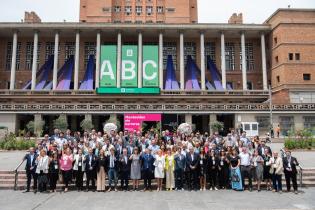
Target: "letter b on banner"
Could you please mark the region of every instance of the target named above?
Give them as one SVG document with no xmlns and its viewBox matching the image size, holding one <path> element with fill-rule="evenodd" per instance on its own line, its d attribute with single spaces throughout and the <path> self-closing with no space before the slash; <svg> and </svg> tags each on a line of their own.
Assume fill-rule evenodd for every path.
<svg viewBox="0 0 315 210">
<path fill-rule="evenodd" d="M 134 45 L 124 45 L 122 48 L 122 65 L 121 80 L 122 78 L 121 85 L 123 87 L 137 87 L 138 73 L 138 47 Z"/>
</svg>

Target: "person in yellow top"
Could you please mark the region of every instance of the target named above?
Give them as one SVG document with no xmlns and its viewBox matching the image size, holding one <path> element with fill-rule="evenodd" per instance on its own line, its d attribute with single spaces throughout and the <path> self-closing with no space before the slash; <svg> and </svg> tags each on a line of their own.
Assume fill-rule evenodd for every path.
<svg viewBox="0 0 315 210">
<path fill-rule="evenodd" d="M 170 146 L 167 150 L 167 153 L 165 157 L 165 164 L 166 182 L 166 190 L 173 190 L 173 189 L 175 186 L 175 182 L 174 173 L 175 165 L 174 154 L 172 153 L 172 149 Z"/>
</svg>

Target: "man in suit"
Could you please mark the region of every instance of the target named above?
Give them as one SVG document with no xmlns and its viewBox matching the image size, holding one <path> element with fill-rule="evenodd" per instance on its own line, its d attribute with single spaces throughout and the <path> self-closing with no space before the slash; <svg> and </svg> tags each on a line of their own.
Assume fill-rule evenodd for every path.
<svg viewBox="0 0 315 210">
<path fill-rule="evenodd" d="M 267 148 L 272 155 L 271 147 L 270 149 L 270 147 L 266 145 L 266 141 L 265 140 L 261 140 L 259 145 L 257 147 L 258 152 L 260 156 L 264 156 L 265 155 L 265 151 Z"/>
<path fill-rule="evenodd" d="M 128 191 L 128 181 L 130 170 L 130 165 L 128 153 L 126 148 L 123 149 L 123 154 L 121 155 L 119 160 L 120 162 L 120 170 L 121 186 L 122 190 L 127 191 Z"/>
<path fill-rule="evenodd" d="M 186 154 L 186 169 L 188 172 L 188 179 L 187 181 L 188 189 L 191 190 L 193 189 L 196 190 L 198 189 L 198 170 L 197 172 L 199 161 L 199 155 L 194 152 L 194 149 L 191 145 L 189 148 L 189 153 Z"/>
<path fill-rule="evenodd" d="M 85 161 L 86 167 L 85 165 L 86 173 L 86 191 L 89 191 L 89 186 L 91 180 L 92 183 L 92 187 L 93 191 L 95 191 L 95 187 L 96 169 L 96 158 L 94 154 L 93 153 L 93 149 L 89 147 L 88 152 L 90 154 L 86 155 L 86 163 Z"/>
<path fill-rule="evenodd" d="M 124 146 L 123 143 L 122 139 L 118 139 L 116 146 L 115 144 L 116 157 L 118 160 L 121 155 L 122 155 Z"/>
<path fill-rule="evenodd" d="M 107 159 L 108 163 L 107 161 L 108 172 L 109 186 L 108 192 L 110 192 L 112 187 L 112 182 L 114 182 L 115 191 L 117 191 L 117 179 L 118 163 L 118 159 L 116 158 L 115 151 L 114 147 L 110 147 L 110 153 Z"/>
<path fill-rule="evenodd" d="M 298 193 L 297 178 L 297 171 L 296 166 L 300 165 L 299 164 L 296 158 L 291 156 L 291 151 L 287 150 L 289 151 L 286 151 L 286 157 L 284 157 L 283 162 L 284 171 L 286 183 L 288 193 L 291 189 L 291 180 L 292 180 L 294 192 L 296 194 Z"/>
<path fill-rule="evenodd" d="M 25 171 L 26 169 L 27 181 L 27 188 L 25 192 L 29 192 L 30 190 L 31 179 L 33 178 L 33 189 L 35 194 L 37 191 L 37 178 L 36 169 L 37 165 L 36 160 L 38 155 L 35 153 L 35 149 L 32 147 L 30 148 L 29 149 L 29 153 L 24 156 L 23 160 L 26 160 Z"/>
<path fill-rule="evenodd" d="M 184 154 L 182 154 L 182 151 L 180 147 L 178 147 L 177 150 L 177 152 L 174 158 L 175 164 L 175 189 L 178 190 L 183 190 L 183 181 L 184 173 L 186 166 L 186 158 Z"/>
<path fill-rule="evenodd" d="M 141 157 L 142 167 L 144 183 L 144 187 L 145 187 L 144 191 L 149 190 L 151 191 L 151 182 L 153 174 L 154 168 L 153 164 L 154 162 L 154 158 L 149 149 L 150 148 L 146 148 L 145 150 L 145 154 L 144 152 Z"/>
</svg>

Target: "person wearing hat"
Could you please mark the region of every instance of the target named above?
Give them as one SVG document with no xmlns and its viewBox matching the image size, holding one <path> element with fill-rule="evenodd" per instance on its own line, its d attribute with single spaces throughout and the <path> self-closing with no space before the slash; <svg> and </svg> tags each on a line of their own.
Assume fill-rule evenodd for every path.
<svg viewBox="0 0 315 210">
<path fill-rule="evenodd" d="M 294 192 L 296 194 L 298 193 L 297 178 L 297 170 L 296 168 L 299 164 L 296 158 L 291 156 L 291 152 L 292 151 L 288 150 L 286 152 L 286 157 L 283 158 L 283 164 L 285 177 L 287 190 L 289 193 L 291 189 L 291 180 L 292 180 Z"/>
</svg>

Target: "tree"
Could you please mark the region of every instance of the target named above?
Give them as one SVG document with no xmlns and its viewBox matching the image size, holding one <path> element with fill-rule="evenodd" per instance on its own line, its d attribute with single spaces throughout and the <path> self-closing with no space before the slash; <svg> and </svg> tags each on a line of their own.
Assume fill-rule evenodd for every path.
<svg viewBox="0 0 315 210">
<path fill-rule="evenodd" d="M 65 132 L 68 127 L 68 123 L 67 120 L 66 115 L 60 115 L 57 119 L 53 121 L 54 127 L 64 132 Z"/>
<path fill-rule="evenodd" d="M 89 119 L 85 119 L 81 121 L 80 126 L 84 131 L 90 132 L 93 127 L 94 127 L 92 121 Z"/>
<path fill-rule="evenodd" d="M 223 130 L 224 126 L 224 123 L 222 122 L 216 121 L 210 124 L 210 125 L 212 132 L 218 132 L 222 130 Z"/>
</svg>

